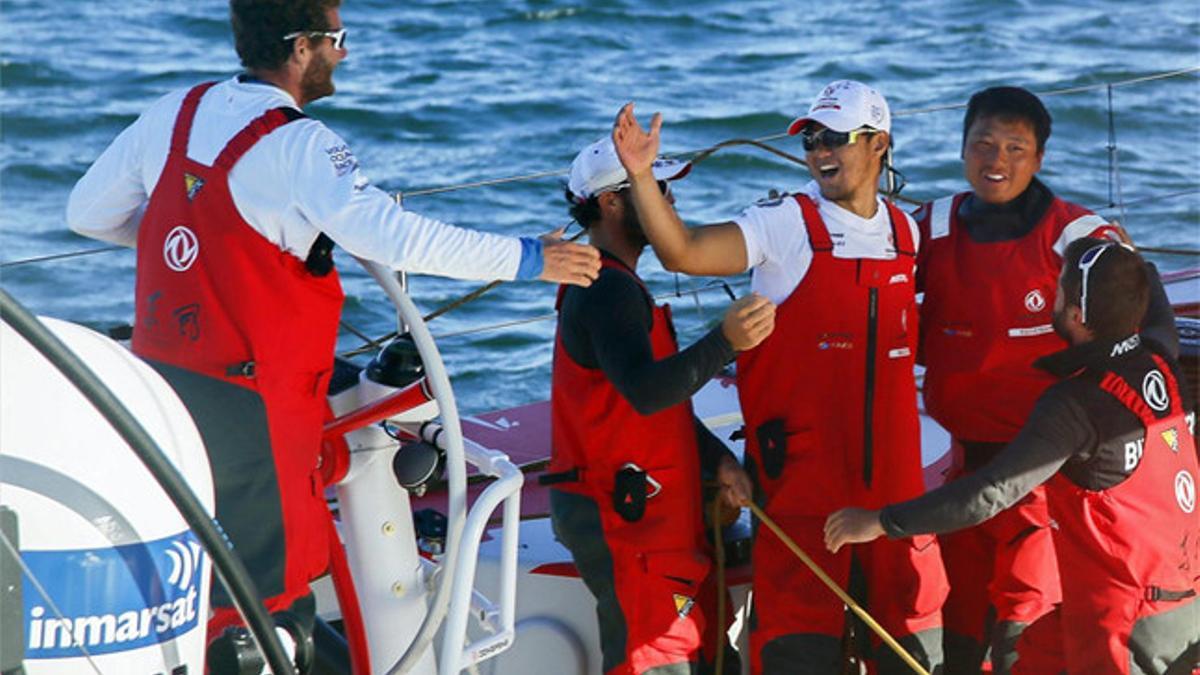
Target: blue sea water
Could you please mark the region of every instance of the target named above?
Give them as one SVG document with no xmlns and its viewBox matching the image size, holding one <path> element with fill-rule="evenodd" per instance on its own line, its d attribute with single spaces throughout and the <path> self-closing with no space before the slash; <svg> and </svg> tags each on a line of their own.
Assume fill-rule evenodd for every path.
<svg viewBox="0 0 1200 675">
<path fill-rule="evenodd" d="M 1039 91 L 1094 85 L 1200 66 L 1200 9 L 1195 2 L 936 0 L 808 3 L 741 0 L 558 2 L 527 0 L 345 0 L 342 11 L 350 55 L 335 75 L 339 93 L 307 110 L 346 138 L 375 184 L 402 192 L 565 169 L 579 148 L 606 133 L 619 106 L 632 99 L 643 117 L 656 110 L 664 114 L 664 152 L 687 152 L 732 139 L 779 135 L 827 81 L 845 77 L 868 81 L 883 90 L 895 112 L 896 162 L 908 179 L 905 195 L 926 200 L 964 188 L 958 156 L 962 109 L 906 113 L 965 102 L 971 92 L 991 84 L 1018 84 Z M 0 45 L 0 263 L 99 246 L 67 231 L 62 217 L 69 189 L 110 140 L 156 98 L 175 88 L 238 73 L 225 3 L 211 0 L 190 3 L 3 0 L 0 17 L 7 38 Z M 1111 110 L 1105 88 L 1045 98 L 1055 122 L 1042 176 L 1060 195 L 1098 209 L 1124 195 L 1127 228 L 1141 245 L 1200 249 L 1200 75 L 1190 74 L 1113 88 Z M 526 283 L 507 285 L 433 322 L 464 409 L 474 413 L 547 397 L 554 321 L 532 321 L 484 331 L 484 326 L 542 318 L 553 313 L 553 287 Z M 36 312 L 104 327 L 132 320 L 133 254 L 125 251 L 0 268 L 0 284 Z M 537 234 L 567 223 L 561 175 L 405 199 L 408 208 L 458 224 L 509 234 Z M 794 189 L 808 180 L 804 169 L 756 149 L 736 149 L 715 154 L 676 187 L 679 212 L 691 223 L 727 220 L 771 189 Z M 394 315 L 383 296 L 348 259 L 342 259 L 348 324 L 375 336 L 393 329 Z M 712 290 L 674 300 L 681 341 L 689 344 L 717 320 L 728 299 Z M 472 290 L 477 284 L 414 276 L 413 298 L 426 311 Z M 648 252 L 640 268 L 656 294 L 697 289 L 710 281 L 667 274 Z M 1116 133 L 1119 181 L 1113 181 L 1108 148 L 1110 121 Z M 1197 258 L 1162 256 L 1155 259 L 1166 270 L 1197 265 Z M 795 140 L 775 139 L 780 148 L 799 155 Z M 347 332 L 338 347 L 353 349 L 360 341 Z M 745 276 L 728 280 L 744 290 Z"/>
</svg>

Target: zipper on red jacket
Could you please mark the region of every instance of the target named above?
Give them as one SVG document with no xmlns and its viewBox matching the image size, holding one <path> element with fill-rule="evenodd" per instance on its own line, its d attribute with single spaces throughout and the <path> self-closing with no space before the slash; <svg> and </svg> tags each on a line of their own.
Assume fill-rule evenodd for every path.
<svg viewBox="0 0 1200 675">
<path fill-rule="evenodd" d="M 878 306 L 878 289 L 873 287 L 869 289 L 869 298 L 866 355 L 865 395 L 864 410 L 863 481 L 868 488 L 871 484 L 873 471 L 873 412 L 876 363 L 877 324 Z"/>
</svg>

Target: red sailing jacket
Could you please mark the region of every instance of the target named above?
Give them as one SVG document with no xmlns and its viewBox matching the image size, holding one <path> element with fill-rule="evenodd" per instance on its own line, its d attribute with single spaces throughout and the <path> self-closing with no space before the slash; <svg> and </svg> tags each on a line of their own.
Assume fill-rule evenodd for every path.
<svg viewBox="0 0 1200 675">
<path fill-rule="evenodd" d="M 1103 490 L 1086 490 L 1060 471 L 1046 485 L 1051 515 L 1059 525 L 1053 536 L 1060 567 L 1071 572 L 1063 575 L 1063 626 L 1095 626 L 1106 634 L 1117 657 L 1109 657 L 1103 636 L 1070 648 L 1078 672 L 1108 672 L 1106 659 L 1127 662 L 1129 634 L 1136 620 L 1180 607 L 1183 601 L 1193 601 L 1200 588 L 1200 514 L 1196 513 L 1197 481 L 1200 475 L 1193 432 L 1186 421 L 1176 380 L 1163 358 L 1153 355 L 1155 367 L 1132 386 L 1114 372 L 1106 372 L 1099 386 L 1140 419 L 1145 429 L 1144 440 L 1124 443 L 1125 470 L 1133 472 L 1124 481 Z M 1069 649 L 1073 642 L 1070 628 L 1066 637 Z"/>
<path fill-rule="evenodd" d="M 325 401 L 343 295 L 336 271 L 320 278 L 308 272 L 304 263 L 261 236 L 242 219 L 230 195 L 227 176 L 236 163 L 260 138 L 297 117 L 296 111 L 281 108 L 267 111 L 231 139 L 210 167 L 187 158 L 187 147 L 195 111 L 210 83 L 194 87 L 185 98 L 175 124 L 168 158 L 139 229 L 136 292 L 137 321 L 132 348 L 139 355 L 256 391 L 264 401 L 284 516 L 288 553 L 285 603 L 307 592 L 306 582 L 326 569 L 325 519 L 329 518 L 316 470 Z"/>
<path fill-rule="evenodd" d="M 687 401 L 650 415 L 640 415 L 598 368 L 585 368 L 574 361 L 564 348 L 560 332 L 556 339 L 552 377 L 552 451 L 549 473 L 580 470 L 579 482 L 563 483 L 556 488 L 589 496 L 599 505 L 606 528 L 606 538 L 611 538 L 619 529 L 638 538 L 625 543 L 642 548 L 694 550 L 702 527 L 699 454 L 691 402 Z M 615 524 L 611 501 L 615 475 L 628 463 L 636 464 L 661 486 L 661 492 L 647 501 L 646 517 L 633 528 L 608 528 L 607 523 Z M 650 338 L 654 360 L 665 359 L 678 351 L 669 304 L 653 307 Z M 601 266 L 629 274 L 645 289 L 640 279 L 619 263 L 603 257 Z M 559 288 L 559 308 L 567 287 Z"/>
<path fill-rule="evenodd" d="M 1037 398 L 1055 379 L 1033 367 L 1033 360 L 1067 347 L 1052 329 L 1052 312 L 1062 261 L 1054 246 L 1070 223 L 1092 212 L 1056 197 L 1040 222 L 1027 234 L 1017 240 L 975 243 L 958 222 L 957 211 L 967 191 L 926 206 L 919 222 L 923 242 L 919 263 L 920 285 L 925 293 L 921 308 L 921 358 L 927 368 L 923 388 L 924 401 L 929 414 L 959 440 L 1002 443 L 1012 440 L 1028 417 Z"/>
<path fill-rule="evenodd" d="M 894 260 L 843 259 L 832 256 L 833 245 L 814 201 L 803 195 L 797 196 L 814 254 L 805 278 L 777 309 L 775 331 L 757 347 L 738 356 L 738 388 L 746 429 L 746 450 L 768 499 L 766 510 L 774 516 L 824 516 L 833 510 L 854 504 L 872 508 L 919 495 L 924 491 L 915 385 L 913 372 L 917 314 L 914 299 L 915 246 L 905 214 L 889 203 L 888 207 L 897 254 Z"/>
</svg>

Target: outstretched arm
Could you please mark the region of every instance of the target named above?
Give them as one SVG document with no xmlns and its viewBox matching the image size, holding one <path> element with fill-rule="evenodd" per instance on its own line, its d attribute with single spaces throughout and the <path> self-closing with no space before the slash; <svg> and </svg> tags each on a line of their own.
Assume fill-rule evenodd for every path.
<svg viewBox="0 0 1200 675">
<path fill-rule="evenodd" d="M 1005 449 L 978 471 L 957 479 L 919 497 L 874 511 L 857 508 L 846 508 L 831 514 L 825 525 L 825 544 L 834 553 L 843 545 L 870 541 L 886 534 L 892 538 L 909 537 L 919 534 L 952 532 L 984 521 L 1012 505 L 1050 478 L 1074 455 L 1096 445 L 1095 432 L 1078 404 L 1052 391 L 1039 400 L 1025 427 Z"/>
<path fill-rule="evenodd" d="M 594 285 L 587 289 L 573 289 L 564 297 L 559 326 L 564 347 L 571 359 L 587 368 L 599 368 L 628 402 L 641 414 L 649 415 L 685 401 L 732 359 L 736 351 L 752 348 L 770 333 L 774 324 L 774 305 L 761 296 L 753 295 L 741 299 L 729 309 L 723 322 L 691 346 L 666 358 L 656 360 L 649 336 L 653 321 L 649 304 L 640 286 L 628 275 L 614 271 L 602 272 Z"/>
<path fill-rule="evenodd" d="M 732 221 L 690 229 L 685 226 L 660 191 L 651 169 L 659 149 L 662 117 L 656 112 L 651 121 L 649 131 L 643 128 L 634 116 L 632 102 L 621 109 L 614 124 L 613 141 L 618 155 L 629 177 L 634 204 L 644 231 L 661 262 L 668 270 L 700 275 L 729 275 L 744 272 L 748 264 L 745 242 L 739 227 Z"/>
</svg>

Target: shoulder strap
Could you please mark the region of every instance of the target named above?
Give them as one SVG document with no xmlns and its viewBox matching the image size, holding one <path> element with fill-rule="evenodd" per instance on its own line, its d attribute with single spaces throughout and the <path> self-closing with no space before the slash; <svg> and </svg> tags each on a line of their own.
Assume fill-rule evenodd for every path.
<svg viewBox="0 0 1200 675">
<path fill-rule="evenodd" d="M 176 118 L 169 151 L 176 154 L 186 154 L 190 134 L 195 114 L 200 100 L 205 92 L 217 82 L 206 82 L 195 86 L 186 94 Z"/>
<path fill-rule="evenodd" d="M 1100 388 L 1111 395 L 1141 420 L 1144 426 L 1148 428 L 1159 420 L 1140 394 L 1133 389 L 1125 380 L 1112 371 L 1107 371 L 1100 382 Z M 1164 378 L 1170 402 L 1170 408 L 1167 416 L 1182 415 L 1178 386 L 1175 378 L 1163 359 L 1155 354 L 1151 354 L 1157 368 Z"/>
<path fill-rule="evenodd" d="M 951 195 L 953 196 L 944 197 L 932 202 L 931 208 L 929 229 L 930 233 L 930 239 L 936 239 L 947 236 L 950 230 L 950 220 L 955 203 L 958 199 L 958 195 Z"/>
<path fill-rule="evenodd" d="M 268 111 L 252 121 L 229 141 L 214 162 L 214 166 L 226 171 L 230 170 L 245 153 L 259 140 L 277 128 L 297 119 L 307 117 L 301 112 L 291 107 L 280 107 Z"/>
<path fill-rule="evenodd" d="M 805 194 L 797 194 L 793 196 L 800 207 L 804 224 L 806 228 L 812 249 L 816 253 L 827 253 L 833 251 L 833 245 L 815 202 Z"/>
</svg>

